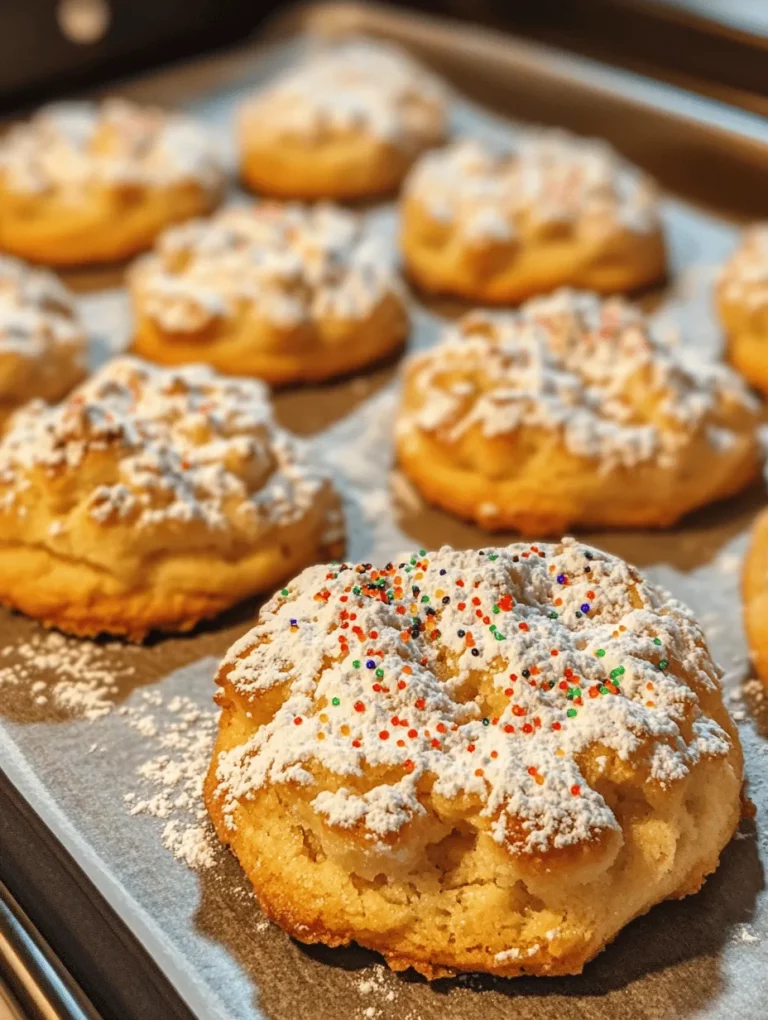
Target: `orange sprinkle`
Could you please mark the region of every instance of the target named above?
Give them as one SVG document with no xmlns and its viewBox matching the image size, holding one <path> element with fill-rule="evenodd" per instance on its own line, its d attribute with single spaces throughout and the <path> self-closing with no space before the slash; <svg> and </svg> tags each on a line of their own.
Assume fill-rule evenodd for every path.
<svg viewBox="0 0 768 1020">
<path fill-rule="evenodd" d="M 341 726 L 340 731 L 343 736 L 349 736 L 350 732 L 350 727 L 345 724 Z"/>
<path fill-rule="evenodd" d="M 498 753 L 496 750 L 492 750 L 494 751 L 491 751 L 490 756 L 493 760 L 494 759 L 498 758 Z"/>
<path fill-rule="evenodd" d="M 475 776 L 480 777 L 484 776 L 484 770 L 481 768 L 479 768 L 475 770 Z"/>
</svg>

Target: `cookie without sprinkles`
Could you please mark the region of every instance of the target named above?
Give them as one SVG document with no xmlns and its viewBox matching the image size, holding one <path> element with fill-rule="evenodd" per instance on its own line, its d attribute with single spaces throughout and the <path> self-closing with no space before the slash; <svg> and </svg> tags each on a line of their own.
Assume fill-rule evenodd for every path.
<svg viewBox="0 0 768 1020">
<path fill-rule="evenodd" d="M 443 292 L 485 302 L 510 304 L 566 284 L 609 293 L 628 291 L 661 279 L 664 273 L 665 253 L 656 190 L 652 181 L 622 159 L 607 143 L 577 137 L 560 130 L 541 129 L 524 133 L 512 150 L 499 151 L 475 139 L 463 139 L 421 157 L 404 183 L 402 210 L 402 242 L 406 268 L 420 286 L 430 292 Z"/>
<path fill-rule="evenodd" d="M 441 142 L 447 130 L 448 108 L 446 91 L 441 83 L 403 52 L 383 44 L 358 40 L 345 43 L 310 57 L 304 63 L 288 70 L 242 105 L 239 129 L 243 180 L 255 191 L 273 196 L 304 199 L 370 197 L 395 190 L 413 161 L 423 150 Z"/>
<path fill-rule="evenodd" d="M 76 309 L 74 298 L 63 284 L 51 273 L 31 267 L 17 259 L 0 255 L 0 427 L 11 412 L 27 401 L 36 397 L 51 400 L 60 398 L 85 376 L 87 339 Z"/>
<path fill-rule="evenodd" d="M 404 471 L 427 500 L 490 529 L 517 528 L 527 533 L 556 533 L 570 524 L 602 526 L 668 526 L 693 509 L 742 490 L 758 474 L 760 457 L 757 440 L 758 406 L 736 373 L 658 335 L 642 311 L 618 298 L 604 300 L 591 293 L 564 290 L 526 303 L 517 313 L 472 313 L 445 329 L 443 343 L 411 358 L 406 367 L 403 398 L 396 428 L 398 455 Z"/>
<path fill-rule="evenodd" d="M 741 759 L 737 736 L 722 704 L 718 671 L 689 612 L 620 560 L 565 538 L 560 545 L 521 545 L 475 552 L 419 552 L 398 564 L 310 567 L 264 606 L 258 625 L 234 645 L 219 671 L 222 724 L 205 794 L 218 834 L 239 856 L 267 913 L 298 939 L 339 944 L 352 939 L 382 952 L 394 968 L 413 966 L 430 978 L 465 968 L 505 974 L 575 972 L 629 920 L 661 899 L 697 890 L 738 823 Z"/>
<path fill-rule="evenodd" d="M 160 229 L 208 211 L 217 203 L 224 183 L 223 167 L 205 130 L 188 117 L 109 98 L 101 103 L 71 102 L 42 107 L 30 120 L 12 127 L 0 141 L 0 247 L 29 260 L 54 265 L 75 265 L 123 259 L 150 246 Z"/>
<path fill-rule="evenodd" d="M 132 273 L 132 289 L 138 319 L 134 347 L 139 354 L 168 365 L 203 359 L 221 371 L 261 377 L 274 384 L 325 378 L 351 371 L 380 358 L 402 343 L 409 326 L 391 248 L 363 217 L 326 204 L 309 208 L 291 204 L 262 203 L 225 209 L 210 220 L 198 220 L 170 230 L 160 237 L 155 253 L 139 261 Z"/>
<path fill-rule="evenodd" d="M 721 269 L 717 283 L 716 294 L 719 316 L 726 334 L 728 359 L 745 377 L 751 384 L 764 393 L 768 392 L 768 374 L 766 355 L 768 348 L 768 222 L 754 224 L 745 231 L 739 247 Z"/>
<path fill-rule="evenodd" d="M 221 377 L 200 365 L 165 371 L 128 356 L 110 362 L 56 407 L 35 401 L 16 414 L 0 446 L 0 601 L 69 632 L 88 635 L 105 631 L 139 638 L 152 629 L 186 629 L 251 594 L 271 589 L 279 579 L 339 548 L 343 532 L 338 500 L 325 473 L 308 465 L 294 439 L 275 425 L 265 386 L 254 380 Z"/>
</svg>

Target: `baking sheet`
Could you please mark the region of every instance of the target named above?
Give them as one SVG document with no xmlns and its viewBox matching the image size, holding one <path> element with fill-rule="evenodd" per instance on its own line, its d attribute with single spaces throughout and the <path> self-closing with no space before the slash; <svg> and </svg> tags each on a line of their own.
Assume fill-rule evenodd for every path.
<svg viewBox="0 0 768 1020">
<path fill-rule="evenodd" d="M 726 669 L 727 696 L 739 722 L 758 825 L 746 820 L 701 893 L 682 902 L 665 904 L 630 925 L 580 978 L 501 980 L 472 975 L 430 985 L 411 974 L 395 976 L 366 950 L 300 946 L 263 919 L 235 859 L 215 844 L 202 812 L 199 789 L 215 723 L 212 677 L 218 658 L 255 617 L 257 603 L 246 603 L 192 636 L 160 639 L 144 647 L 74 641 L 43 631 L 30 621 L 0 612 L 0 744 L 5 772 L 151 953 L 200 1020 L 294 1020 L 299 1017 L 416 1020 L 470 1020 L 495 1017 L 564 1020 L 587 1018 L 759 1020 L 768 1000 L 768 906 L 764 890 L 768 844 L 760 826 L 768 808 L 768 715 L 759 684 L 750 681 L 738 597 L 740 562 L 750 521 L 766 498 L 761 485 L 737 500 L 700 512 L 673 531 L 651 535 L 638 532 L 590 533 L 584 538 L 639 564 L 650 577 L 693 606 L 704 625 L 715 656 Z M 488 546 L 488 536 L 423 506 L 406 481 L 391 469 L 397 366 L 390 364 L 343 382 L 277 394 L 277 414 L 286 426 L 305 435 L 314 454 L 331 468 L 346 498 L 350 559 L 387 560 L 418 546 Z M 663 206 L 675 281 L 665 294 L 644 299 L 670 327 L 684 325 L 688 340 L 717 355 L 721 339 L 710 315 L 713 268 L 734 245 L 735 227 L 672 198 Z M 300 40 L 242 59 L 235 78 L 192 101 L 182 73 L 164 94 L 206 120 L 229 148 L 229 123 L 241 84 L 258 82 L 298 56 L 306 43 Z M 122 348 L 130 334 L 128 307 L 116 273 L 71 276 L 93 337 L 94 364 Z M 412 348 L 434 343 L 442 317 L 457 310 L 447 301 L 428 308 L 414 299 Z M 478 135 L 513 129 L 463 102 L 456 109 L 456 128 Z M 383 231 L 394 231 L 394 211 L 385 205 L 368 211 Z M 127 90 L 145 100 L 149 85 Z"/>
</svg>

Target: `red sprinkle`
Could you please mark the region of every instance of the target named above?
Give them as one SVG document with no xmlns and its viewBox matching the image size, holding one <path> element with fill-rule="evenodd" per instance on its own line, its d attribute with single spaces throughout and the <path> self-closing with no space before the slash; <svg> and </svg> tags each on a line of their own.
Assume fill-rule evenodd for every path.
<svg viewBox="0 0 768 1020">
<path fill-rule="evenodd" d="M 381 740 L 385 740 L 389 739 L 390 734 L 387 730 L 383 730 L 379 732 L 379 737 Z"/>
<path fill-rule="evenodd" d="M 356 701 L 354 705 L 354 709 L 358 712 L 363 712 L 365 709 L 364 703 L 360 701 Z"/>
<path fill-rule="evenodd" d="M 581 791 L 580 785 L 574 784 L 570 789 L 571 794 L 575 796 L 579 795 Z"/>
</svg>

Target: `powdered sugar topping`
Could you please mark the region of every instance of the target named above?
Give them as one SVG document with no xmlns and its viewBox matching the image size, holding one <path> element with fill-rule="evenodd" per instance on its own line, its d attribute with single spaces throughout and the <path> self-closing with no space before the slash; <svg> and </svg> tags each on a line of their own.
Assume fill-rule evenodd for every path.
<svg viewBox="0 0 768 1020">
<path fill-rule="evenodd" d="M 755 224 L 745 231 L 740 246 L 722 268 L 719 279 L 720 295 L 725 302 L 743 303 L 752 311 L 760 311 L 768 307 L 768 222 Z"/>
<path fill-rule="evenodd" d="M 476 140 L 466 139 L 422 156 L 406 182 L 406 195 L 424 206 L 433 218 L 456 227 L 468 247 L 496 242 L 506 243 L 549 235 L 555 230 L 595 240 L 619 230 L 645 235 L 660 228 L 657 203 L 653 182 L 625 162 L 603 141 L 578 138 L 560 130 L 543 129 L 523 134 L 513 150 L 499 152 Z"/>
<path fill-rule="evenodd" d="M 41 477 L 53 481 L 69 471 L 82 481 L 82 502 L 69 507 L 51 542 L 65 542 L 69 523 L 75 528 L 83 514 L 99 525 L 123 524 L 145 531 L 170 525 L 184 530 L 187 542 L 210 543 L 211 531 L 250 543 L 274 525 L 295 522 L 310 510 L 328 483 L 326 476 L 305 464 L 294 442 L 274 424 L 266 389 L 259 381 L 221 377 L 202 365 L 170 370 L 157 368 L 129 356 L 110 361 L 60 405 L 51 407 L 35 401 L 18 413 L 0 446 L 0 510 L 23 517 L 37 510 Z"/>
<path fill-rule="evenodd" d="M 324 320 L 355 320 L 369 315 L 386 296 L 398 291 L 393 255 L 388 245 L 353 213 L 324 204 L 309 209 L 293 204 L 264 203 L 227 208 L 209 220 L 198 220 L 167 230 L 160 238 L 155 253 L 143 259 L 135 269 L 134 281 L 142 311 L 167 331 L 198 331 L 215 320 L 240 313 L 244 306 L 255 316 L 285 330 Z"/>
<path fill-rule="evenodd" d="M 113 189 L 171 185 L 192 181 L 212 190 L 222 183 L 222 167 L 203 128 L 187 117 L 137 105 L 123 100 L 111 99 L 98 104 L 85 102 L 60 103 L 44 107 L 29 121 L 11 128 L 0 144 L 0 186 L 10 191 L 32 194 L 44 194 L 54 191 L 64 200 L 78 200 L 89 187 L 104 187 Z"/>
<path fill-rule="evenodd" d="M 60 281 L 50 272 L 32 267 L 12 257 L 0 255 L 0 358 L 7 354 L 17 358 L 37 360 L 49 353 L 67 352 L 81 362 L 85 344 L 83 329 L 79 322 L 73 297 Z"/>
<path fill-rule="evenodd" d="M 757 405 L 735 372 L 655 335 L 642 312 L 617 297 L 604 301 L 592 294 L 562 290 L 550 296 L 527 302 L 517 313 L 473 313 L 447 328 L 442 344 L 411 359 L 408 376 L 408 398 L 398 426 L 406 434 L 413 430 L 434 433 L 444 442 L 455 443 L 475 428 L 488 438 L 513 435 L 521 428 L 558 433 L 570 453 L 596 460 L 604 471 L 620 465 L 630 467 L 653 459 L 670 468 L 696 437 L 703 437 L 714 453 L 727 452 L 739 437 L 736 429 L 754 428 Z"/>
<path fill-rule="evenodd" d="M 266 785 L 289 784 L 305 788 L 313 811 L 332 827 L 355 830 L 373 843 L 391 842 L 408 822 L 424 815 L 434 798 L 469 798 L 479 825 L 513 853 L 525 854 L 587 841 L 619 824 L 595 785 L 599 778 L 619 781 L 628 763 L 640 781 L 661 788 L 684 778 L 703 758 L 728 755 L 732 738 L 704 710 L 700 693 L 718 690 L 720 674 L 689 611 L 617 558 L 565 538 L 559 545 L 517 545 L 480 551 L 421 551 L 398 564 L 308 568 L 264 607 L 257 625 L 231 648 L 219 676 L 246 700 L 282 690 L 283 700 L 245 743 L 220 755 L 217 772 L 225 813 L 232 813 L 239 799 Z"/>
<path fill-rule="evenodd" d="M 268 88 L 249 101 L 244 110 L 245 127 L 272 135 L 297 135 L 319 140 L 326 136 L 362 131 L 408 150 L 415 150 L 441 139 L 445 129 L 446 95 L 441 83 L 399 50 L 378 44 L 354 41 L 316 55 L 303 65 L 285 72 Z"/>
</svg>

